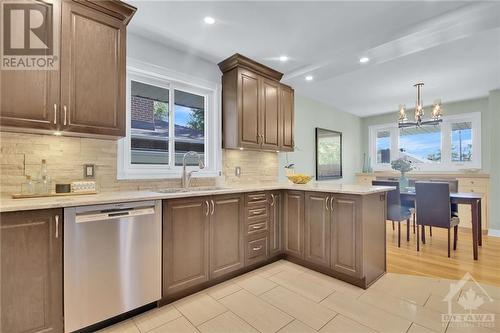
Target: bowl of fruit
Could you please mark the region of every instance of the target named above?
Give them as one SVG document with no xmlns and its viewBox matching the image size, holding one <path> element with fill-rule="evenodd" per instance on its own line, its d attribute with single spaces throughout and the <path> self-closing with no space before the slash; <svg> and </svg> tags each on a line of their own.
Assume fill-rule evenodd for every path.
<svg viewBox="0 0 500 333">
<path fill-rule="evenodd" d="M 304 174 L 291 174 L 286 177 L 292 182 L 295 184 L 307 184 L 312 178 L 312 176 Z"/>
</svg>

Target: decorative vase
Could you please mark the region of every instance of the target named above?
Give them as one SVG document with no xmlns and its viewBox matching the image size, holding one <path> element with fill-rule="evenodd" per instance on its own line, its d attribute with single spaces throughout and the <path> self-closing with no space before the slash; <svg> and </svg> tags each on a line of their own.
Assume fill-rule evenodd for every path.
<svg viewBox="0 0 500 333">
<path fill-rule="evenodd" d="M 407 188 L 409 184 L 409 182 L 407 178 L 406 178 L 404 173 L 401 173 L 400 180 L 399 178 L 400 189 L 403 190 Z"/>
</svg>

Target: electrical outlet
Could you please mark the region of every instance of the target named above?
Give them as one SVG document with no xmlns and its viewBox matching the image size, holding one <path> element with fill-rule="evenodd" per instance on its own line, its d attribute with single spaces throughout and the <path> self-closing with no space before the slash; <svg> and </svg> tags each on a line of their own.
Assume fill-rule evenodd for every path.
<svg viewBox="0 0 500 333">
<path fill-rule="evenodd" d="M 235 175 L 236 177 L 240 177 L 241 175 L 241 167 L 237 166 L 236 168 L 235 166 Z"/>
<path fill-rule="evenodd" d="M 84 178 L 95 178 L 95 165 L 93 164 L 85 164 L 84 167 Z"/>
</svg>

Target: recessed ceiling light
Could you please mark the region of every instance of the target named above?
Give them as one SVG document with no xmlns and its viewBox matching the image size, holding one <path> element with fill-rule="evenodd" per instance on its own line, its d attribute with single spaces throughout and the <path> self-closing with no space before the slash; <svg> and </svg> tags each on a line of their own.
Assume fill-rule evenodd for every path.
<svg viewBox="0 0 500 333">
<path fill-rule="evenodd" d="M 288 61 L 289 58 L 287 57 L 289 56 L 283 55 L 279 57 L 279 59 L 281 62 L 285 62 Z"/>
<path fill-rule="evenodd" d="M 311 75 L 307 75 L 305 78 L 306 81 L 311 81 L 315 78 Z"/>
<path fill-rule="evenodd" d="M 360 63 L 368 63 L 370 60 L 370 58 L 366 57 L 361 57 L 359 60 Z"/>
<path fill-rule="evenodd" d="M 210 25 L 215 23 L 215 19 L 212 17 L 208 16 L 204 18 L 204 22 L 207 24 L 211 24 Z"/>
</svg>

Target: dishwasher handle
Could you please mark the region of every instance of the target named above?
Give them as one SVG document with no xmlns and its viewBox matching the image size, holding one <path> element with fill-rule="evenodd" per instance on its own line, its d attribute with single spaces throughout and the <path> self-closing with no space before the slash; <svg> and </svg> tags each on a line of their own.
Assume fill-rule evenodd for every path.
<svg viewBox="0 0 500 333">
<path fill-rule="evenodd" d="M 105 210 L 101 211 L 79 214 L 75 215 L 75 223 L 93 222 L 98 221 L 102 221 L 120 218 L 127 217 L 134 217 L 146 215 L 151 215 L 155 214 L 155 207 L 141 207 L 141 208 Z"/>
</svg>

